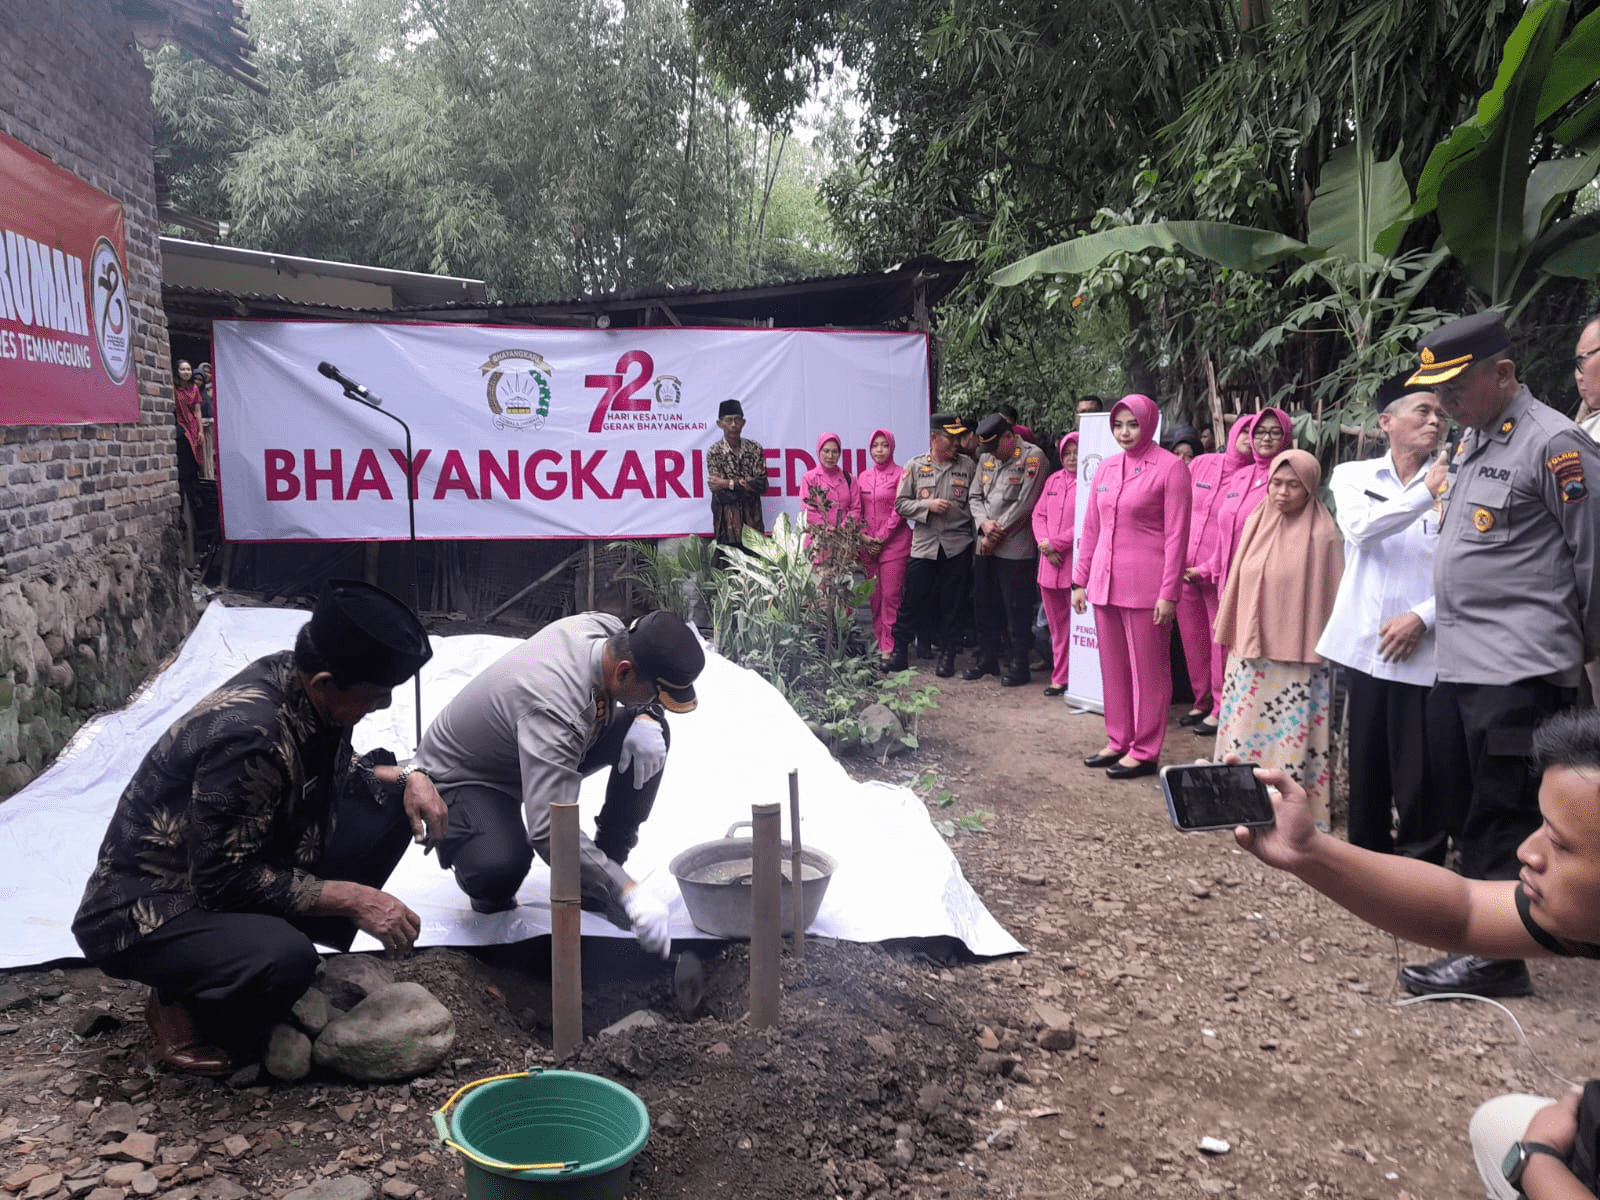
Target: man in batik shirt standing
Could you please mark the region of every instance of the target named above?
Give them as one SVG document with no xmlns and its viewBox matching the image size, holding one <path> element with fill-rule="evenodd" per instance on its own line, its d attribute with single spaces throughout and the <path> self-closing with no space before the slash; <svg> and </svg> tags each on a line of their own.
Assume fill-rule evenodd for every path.
<svg viewBox="0 0 1600 1200">
<path fill-rule="evenodd" d="M 735 399 L 727 399 L 719 405 L 718 424 L 725 436 L 707 452 L 707 469 L 712 508 L 714 537 L 720 545 L 742 548 L 742 533 L 746 527 L 764 535 L 765 531 L 760 499 L 769 485 L 763 449 L 760 444 L 742 436 L 745 419 L 741 403 Z"/>
</svg>

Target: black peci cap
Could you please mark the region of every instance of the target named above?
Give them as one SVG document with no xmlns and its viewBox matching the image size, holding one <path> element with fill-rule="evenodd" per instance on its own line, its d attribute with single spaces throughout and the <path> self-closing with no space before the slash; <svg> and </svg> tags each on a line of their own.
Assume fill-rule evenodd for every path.
<svg viewBox="0 0 1600 1200">
<path fill-rule="evenodd" d="M 680 618 L 666 610 L 657 610 L 639 618 L 628 628 L 633 667 L 641 678 L 651 680 L 658 686 L 662 705 L 672 712 L 691 712 L 698 704 L 693 684 L 705 666 L 705 651 L 694 631 Z"/>
<path fill-rule="evenodd" d="M 1413 368 L 1406 368 L 1382 382 L 1373 394 L 1372 403 L 1380 414 L 1392 404 L 1408 394 L 1430 392 L 1432 385 L 1411 382 L 1412 376 L 1416 373 Z"/>
<path fill-rule="evenodd" d="M 980 443 L 988 445 L 997 442 L 999 438 L 1012 431 L 1014 425 L 1001 413 L 995 412 L 985 416 L 977 425 L 977 432 Z"/>
<path fill-rule="evenodd" d="M 1509 334 L 1500 313 L 1488 311 L 1449 322 L 1424 336 L 1419 344 L 1419 364 L 1407 380 L 1407 384 L 1429 386 L 1450 380 L 1476 363 L 1504 352 L 1510 348 Z"/>
<path fill-rule="evenodd" d="M 309 636 L 341 688 L 363 684 L 393 688 L 412 676 L 433 656 L 426 630 L 410 607 L 385 590 L 358 580 L 331 579 L 324 585 L 309 623 Z"/>
<path fill-rule="evenodd" d="M 718 420 L 731 416 L 744 417 L 744 412 L 740 401 L 736 399 L 726 399 L 720 403 L 718 411 Z"/>
</svg>

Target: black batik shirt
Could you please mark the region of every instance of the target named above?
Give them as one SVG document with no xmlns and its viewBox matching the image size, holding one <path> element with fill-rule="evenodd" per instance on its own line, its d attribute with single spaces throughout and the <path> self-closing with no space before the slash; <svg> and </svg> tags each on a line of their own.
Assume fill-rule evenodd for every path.
<svg viewBox="0 0 1600 1200">
<path fill-rule="evenodd" d="M 119 800 L 73 924 L 74 935 L 91 963 L 129 947 L 170 919 L 194 909 L 289 916 L 309 914 L 320 899 L 324 881 L 314 874 L 332 831 L 335 797 L 346 788 L 360 789 L 382 804 L 387 794 L 369 770 L 372 760 L 394 761 L 385 751 L 354 761 L 348 729 L 324 721 L 299 682 L 290 651 L 257 660 L 206 697 L 168 729 L 143 760 Z"/>
</svg>

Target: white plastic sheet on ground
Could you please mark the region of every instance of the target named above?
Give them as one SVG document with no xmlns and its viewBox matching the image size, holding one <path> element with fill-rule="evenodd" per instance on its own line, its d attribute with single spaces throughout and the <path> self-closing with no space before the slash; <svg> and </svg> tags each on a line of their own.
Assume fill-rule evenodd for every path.
<svg viewBox="0 0 1600 1200">
<path fill-rule="evenodd" d="M 751 803 L 781 802 L 789 837 L 787 772 L 799 768 L 803 844 L 831 853 L 839 862 L 812 933 L 863 942 L 910 937 L 952 936 L 978 956 L 1008 955 L 1025 949 L 987 912 L 915 794 L 902 787 L 852 781 L 769 683 L 709 651 L 697 712 L 671 716 L 673 744 L 656 805 L 626 866 L 640 885 L 670 904 L 673 937 L 697 938 L 668 865 L 675 854 L 696 843 L 721 838 L 733 822 L 749 819 Z M 10 876 L 0 887 L 0 967 L 15 967 L 80 956 L 69 926 L 119 794 L 151 744 L 197 700 L 254 659 L 290 646 L 307 613 L 286 609 L 230 608 L 212 604 L 172 664 L 126 708 L 85 725 L 50 770 L 0 807 L 0 856 Z M 481 945 L 521 940 L 550 932 L 547 869 L 536 859 L 514 910 L 488 916 L 474 913 L 448 873 L 413 845 L 387 885 L 422 917 L 421 945 Z M 516 644 L 516 639 L 476 635 L 433 638 L 435 655 L 423 673 L 423 715 L 426 722 L 477 672 Z M 403 759 L 414 747 L 413 689 L 396 688 L 393 707 L 366 720 L 353 734 L 358 751 L 386 745 Z M 585 781 L 581 799 L 582 825 L 591 836 L 608 774 L 603 770 Z M 592 936 L 631 936 L 595 914 L 583 914 L 583 933 Z M 377 942 L 361 934 L 354 948 L 377 949 Z"/>
</svg>

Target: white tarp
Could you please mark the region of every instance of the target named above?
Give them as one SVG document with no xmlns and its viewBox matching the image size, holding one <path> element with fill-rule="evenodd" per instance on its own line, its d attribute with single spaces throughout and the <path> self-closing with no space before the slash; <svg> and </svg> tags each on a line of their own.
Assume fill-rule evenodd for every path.
<svg viewBox="0 0 1600 1200">
<path fill-rule="evenodd" d="M 722 400 L 739 398 L 748 420 L 746 431 L 765 451 L 770 483 L 763 504 L 769 524 L 780 511 L 799 512 L 799 479 L 814 462 L 815 442 L 823 430 L 839 434 L 853 475 L 868 467 L 867 446 L 873 428 L 889 427 L 908 454 L 925 445 L 929 396 L 928 343 L 924 334 L 794 330 L 631 329 L 601 330 L 334 322 L 217 321 L 214 326 L 219 489 L 224 532 L 229 541 L 394 539 L 408 536 L 404 432 L 392 419 L 349 399 L 316 369 L 326 360 L 383 399 L 383 407 L 409 424 L 417 469 L 416 532 L 422 538 L 654 537 L 712 532 L 704 454 L 722 435 L 715 423 Z"/>
<path fill-rule="evenodd" d="M 862 942 L 907 937 L 955 936 L 977 956 L 1003 955 L 1023 950 L 977 898 L 918 798 L 906 788 L 853 782 L 770 684 L 709 651 L 697 712 L 671 716 L 673 744 L 657 803 L 626 866 L 642 886 L 669 903 L 674 937 L 703 937 L 690 922 L 667 863 L 685 847 L 722 837 L 733 822 L 749 819 L 751 803 L 782 801 L 788 838 L 788 770 L 800 769 L 802 843 L 829 852 L 840 861 L 812 932 Z M 0 969 L 80 956 L 69 926 L 119 794 L 150 745 L 197 700 L 255 658 L 290 646 L 307 613 L 282 609 L 228 608 L 212 604 L 171 666 L 127 708 L 87 724 L 51 769 L 0 807 L 0 860 L 8 863 L 8 881 L 0 887 Z M 413 845 L 388 885 L 422 918 L 421 945 L 478 945 L 516 941 L 550 932 L 547 870 L 537 858 L 514 911 L 486 916 L 473 913 L 450 875 Z M 517 643 L 512 638 L 476 636 L 433 637 L 435 655 L 423 674 L 424 719 L 430 719 L 468 679 Z M 393 707 L 364 721 L 353 734 L 358 751 L 385 745 L 403 758 L 412 750 L 413 692 L 409 684 L 395 690 Z M 602 771 L 586 781 L 580 802 L 584 828 L 591 834 L 608 775 Z M 592 936 L 632 936 L 593 914 L 583 914 L 583 933 Z M 376 949 L 378 943 L 362 934 L 355 949 Z"/>
</svg>

